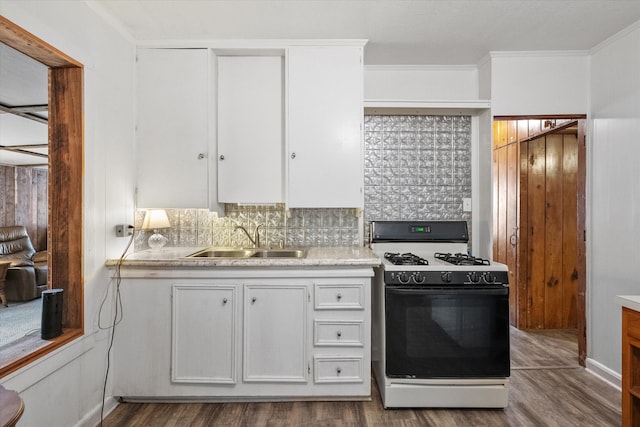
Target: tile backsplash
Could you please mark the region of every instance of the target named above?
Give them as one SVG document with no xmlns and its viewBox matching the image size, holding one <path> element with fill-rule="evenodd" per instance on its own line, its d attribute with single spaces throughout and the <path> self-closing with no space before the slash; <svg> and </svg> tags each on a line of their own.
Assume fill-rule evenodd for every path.
<svg viewBox="0 0 640 427">
<path fill-rule="evenodd" d="M 470 116 L 418 116 L 385 115 L 381 116 L 365 116 L 365 169 L 364 214 L 365 238 L 368 238 L 368 223 L 373 220 L 466 220 L 471 234 L 471 212 L 463 212 L 463 198 L 471 198 L 471 151 L 472 129 Z"/>
<path fill-rule="evenodd" d="M 471 116 L 424 116 L 378 115 L 365 117 L 364 202 L 364 242 L 368 241 L 369 222 L 373 220 L 466 220 L 471 234 L 471 212 L 463 212 L 463 198 L 471 198 Z M 206 209 L 166 209 L 172 227 L 161 233 L 169 239 L 170 246 L 247 246 L 251 244 L 246 235 L 235 227 L 243 225 L 252 236 L 256 227 L 261 224 L 261 242 L 266 246 L 278 246 L 282 243 L 287 246 L 347 246 L 359 244 L 359 219 L 355 209 L 292 209 L 288 211 L 280 204 L 273 206 L 242 206 L 227 203 L 224 218 Z M 150 231 L 142 231 L 136 235 L 134 243 L 136 250 L 146 249 Z M 141 226 L 145 211 L 141 209 L 136 212 L 135 227 Z"/>
<path fill-rule="evenodd" d="M 278 246 L 282 243 L 287 246 L 350 246 L 359 244 L 358 225 L 359 221 L 354 209 L 291 209 L 288 213 L 283 205 L 267 206 L 240 206 L 233 204 L 225 204 L 225 217 L 220 217 L 206 209 L 165 209 L 172 227 L 160 233 L 169 239 L 168 246 L 233 246 L 248 247 L 252 244 L 242 230 L 236 230 L 237 225 L 245 227 L 252 237 L 257 226 L 262 223 L 260 231 L 261 243 L 265 246 Z M 136 235 L 134 244 L 137 251 L 148 248 L 147 241 L 152 231 L 142 231 Z M 141 226 L 146 210 L 140 208 L 136 213 L 136 229 Z"/>
</svg>

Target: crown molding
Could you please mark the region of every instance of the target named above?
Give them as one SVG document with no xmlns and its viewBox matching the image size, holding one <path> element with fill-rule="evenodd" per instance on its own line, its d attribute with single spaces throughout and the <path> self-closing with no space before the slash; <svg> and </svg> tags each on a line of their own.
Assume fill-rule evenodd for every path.
<svg viewBox="0 0 640 427">
<path fill-rule="evenodd" d="M 640 21 L 637 22 L 622 30 L 601 42 L 588 51 L 591 56 L 592 55 L 618 41 L 636 31 L 640 29 Z"/>
<path fill-rule="evenodd" d="M 589 51 L 585 50 L 541 50 L 539 51 L 493 51 L 489 52 L 489 58 L 513 58 L 536 57 L 565 57 L 570 56 L 581 57 L 585 57 L 589 56 Z"/>
<path fill-rule="evenodd" d="M 226 49 L 281 49 L 289 47 L 302 46 L 350 46 L 363 48 L 368 40 L 366 39 L 212 39 L 190 40 L 136 40 L 136 46 L 142 48 L 203 48 Z"/>
<path fill-rule="evenodd" d="M 476 71 L 478 66 L 470 64 L 466 64 L 464 65 L 364 65 L 364 71 L 421 71 Z"/>
</svg>

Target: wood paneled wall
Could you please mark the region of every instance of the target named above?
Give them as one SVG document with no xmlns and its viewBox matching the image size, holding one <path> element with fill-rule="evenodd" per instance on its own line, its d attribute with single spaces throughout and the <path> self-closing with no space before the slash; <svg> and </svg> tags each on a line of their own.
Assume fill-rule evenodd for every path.
<svg viewBox="0 0 640 427">
<path fill-rule="evenodd" d="M 48 203 L 48 194 L 47 190 L 48 174 L 46 169 L 26 167 L 0 166 L 0 226 L 25 225 L 36 251 L 47 250 Z"/>
<path fill-rule="evenodd" d="M 584 187 L 581 183 L 583 172 L 580 165 L 584 163 L 584 154 L 580 154 L 582 146 L 579 142 L 583 135 L 579 130 L 581 119 L 507 119 L 494 121 L 494 168 L 493 172 L 494 208 L 494 259 L 509 265 L 510 291 L 510 323 L 519 328 L 572 329 L 581 327 L 584 323 L 582 308 L 583 304 L 580 285 L 584 280 L 584 268 L 581 259 L 584 245 L 583 232 Z"/>
</svg>

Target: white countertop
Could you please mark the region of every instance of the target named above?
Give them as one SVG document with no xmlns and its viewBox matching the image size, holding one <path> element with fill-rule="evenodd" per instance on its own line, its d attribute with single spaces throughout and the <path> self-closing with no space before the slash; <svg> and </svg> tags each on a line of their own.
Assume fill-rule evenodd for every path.
<svg viewBox="0 0 640 427">
<path fill-rule="evenodd" d="M 616 302 L 624 307 L 640 312 L 640 295 L 630 295 L 626 296 L 624 295 L 620 296 L 616 296 Z"/>
<path fill-rule="evenodd" d="M 166 247 L 160 250 L 146 250 L 130 253 L 122 261 L 122 267 L 139 268 L 153 267 L 158 268 L 176 268 L 241 267 L 308 267 L 312 266 L 343 267 L 355 266 L 362 267 L 374 267 L 380 265 L 381 261 L 369 248 L 353 246 L 354 247 L 314 247 L 306 248 L 308 254 L 303 258 L 206 258 L 196 257 L 190 258 L 186 256 L 206 248 L 200 247 Z M 109 267 L 115 267 L 120 259 L 110 259 L 105 263 Z"/>
</svg>

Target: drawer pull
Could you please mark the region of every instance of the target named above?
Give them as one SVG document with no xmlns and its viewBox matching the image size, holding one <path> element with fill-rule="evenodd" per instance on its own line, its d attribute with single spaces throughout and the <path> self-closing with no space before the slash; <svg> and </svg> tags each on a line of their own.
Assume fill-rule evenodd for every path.
<svg viewBox="0 0 640 427">
<path fill-rule="evenodd" d="M 257 297 L 252 297 L 252 303 L 255 303 L 257 301 Z"/>
<path fill-rule="evenodd" d="M 337 331 L 337 338 L 340 339 L 342 335 L 342 332 L 341 331 Z"/>
<path fill-rule="evenodd" d="M 343 294 L 339 293 L 337 295 L 337 299 L 339 302 L 342 298 L 342 295 Z"/>
<path fill-rule="evenodd" d="M 339 367 L 337 367 L 336 371 L 338 376 L 339 375 L 340 375 L 342 371 L 343 370 Z"/>
<path fill-rule="evenodd" d="M 224 306 L 228 301 L 228 300 L 225 296 L 225 299 L 224 297 L 222 301 L 223 303 Z"/>
</svg>

